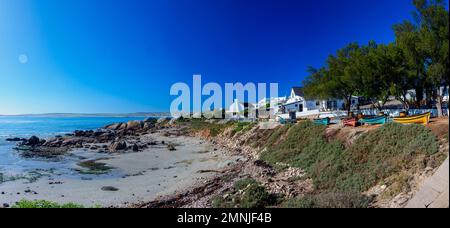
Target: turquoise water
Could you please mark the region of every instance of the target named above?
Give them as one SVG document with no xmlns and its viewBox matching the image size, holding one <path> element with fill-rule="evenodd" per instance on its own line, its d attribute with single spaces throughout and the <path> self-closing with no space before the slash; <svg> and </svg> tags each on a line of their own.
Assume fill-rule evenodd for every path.
<svg viewBox="0 0 450 228">
<path fill-rule="evenodd" d="M 6 139 L 15 137 L 24 138 L 28 138 L 35 135 L 41 138 L 49 138 L 55 136 L 73 132 L 75 130 L 93 130 L 109 124 L 120 122 L 126 122 L 132 120 L 142 120 L 145 118 L 99 117 L 0 117 L 0 172 L 5 173 L 13 173 L 13 174 L 38 170 L 51 170 L 68 171 L 73 168 L 73 164 L 80 160 L 80 157 L 95 157 L 96 155 L 81 151 L 76 155 L 57 160 L 31 159 L 22 158 L 14 149 L 16 142 L 7 142 Z"/>
</svg>

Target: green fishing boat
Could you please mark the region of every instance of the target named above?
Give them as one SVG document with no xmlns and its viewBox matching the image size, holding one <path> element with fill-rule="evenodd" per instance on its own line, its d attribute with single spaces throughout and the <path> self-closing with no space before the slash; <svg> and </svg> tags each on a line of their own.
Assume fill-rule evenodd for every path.
<svg viewBox="0 0 450 228">
<path fill-rule="evenodd" d="M 372 117 L 360 119 L 359 121 L 361 124 L 374 125 L 381 124 L 385 124 L 387 121 L 387 117 L 385 116 L 379 116 L 377 117 Z"/>
<path fill-rule="evenodd" d="M 313 120 L 314 124 L 319 125 L 324 125 L 326 126 L 330 124 L 330 118 L 322 118 L 320 119 L 315 119 Z"/>
</svg>

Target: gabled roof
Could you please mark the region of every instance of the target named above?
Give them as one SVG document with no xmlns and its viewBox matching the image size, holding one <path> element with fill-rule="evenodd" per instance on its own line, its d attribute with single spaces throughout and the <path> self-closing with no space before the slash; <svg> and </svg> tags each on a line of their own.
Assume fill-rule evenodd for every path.
<svg viewBox="0 0 450 228">
<path fill-rule="evenodd" d="M 301 87 L 293 87 L 292 90 L 296 96 L 304 97 L 304 95 L 303 88 Z"/>
</svg>

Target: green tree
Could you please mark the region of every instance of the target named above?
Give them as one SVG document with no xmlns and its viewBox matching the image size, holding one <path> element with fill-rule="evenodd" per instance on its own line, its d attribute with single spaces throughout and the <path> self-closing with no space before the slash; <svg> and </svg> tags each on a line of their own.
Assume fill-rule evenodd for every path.
<svg viewBox="0 0 450 228">
<path fill-rule="evenodd" d="M 389 54 L 389 46 L 383 45 L 377 45 L 373 40 L 366 46 L 361 47 L 358 55 L 356 55 L 352 61 L 353 63 L 350 68 L 353 75 L 360 79 L 360 86 L 358 94 L 365 98 L 366 100 L 370 101 L 375 108 L 381 110 L 391 95 L 390 90 L 395 69 Z"/>
<path fill-rule="evenodd" d="M 441 0 L 414 0 L 414 4 L 416 7 L 415 18 L 419 28 L 418 32 L 419 36 L 418 50 L 425 56 L 425 66 L 424 66 L 427 77 L 427 81 L 431 87 L 432 95 L 435 101 L 439 116 L 442 116 L 442 99 L 441 86 L 449 86 L 449 70 L 450 66 L 449 61 L 449 14 L 447 10 L 445 1 Z"/>
<path fill-rule="evenodd" d="M 432 95 L 435 101 L 439 116 L 442 116 L 442 94 L 440 88 L 442 86 L 448 86 L 449 82 L 449 59 L 448 55 L 449 49 L 449 14 L 447 10 L 445 1 L 441 0 L 413 0 L 416 10 L 414 13 L 415 22 L 405 22 L 394 26 L 394 30 L 396 35 L 396 44 L 403 52 L 404 57 L 407 64 L 407 72 L 403 81 L 409 81 L 411 88 L 415 88 L 416 92 L 416 104 L 423 100 L 423 94 L 425 90 L 428 95 Z M 428 100 L 431 97 L 427 96 Z"/>
<path fill-rule="evenodd" d="M 310 74 L 303 83 L 305 88 L 305 94 L 308 98 L 325 99 L 335 98 L 344 100 L 346 110 L 350 114 L 352 96 L 357 94 L 361 87 L 361 76 L 355 66 L 358 62 L 361 55 L 361 51 L 360 46 L 356 43 L 352 43 L 337 51 L 336 56 L 330 55 L 327 60 L 326 66 L 319 69 L 311 68 L 308 70 Z"/>
</svg>

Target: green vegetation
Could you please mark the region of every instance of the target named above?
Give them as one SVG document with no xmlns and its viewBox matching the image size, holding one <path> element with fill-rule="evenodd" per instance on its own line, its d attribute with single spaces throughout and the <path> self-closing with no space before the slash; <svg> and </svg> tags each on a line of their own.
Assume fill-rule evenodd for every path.
<svg viewBox="0 0 450 228">
<path fill-rule="evenodd" d="M 194 118 L 190 119 L 184 118 L 182 120 L 178 120 L 177 123 L 189 126 L 189 129 L 195 132 L 204 131 L 206 130 L 210 132 L 210 137 L 214 137 L 222 133 L 227 128 L 236 123 L 232 122 L 229 122 L 225 124 L 221 124 L 205 121 L 207 120 L 203 118 L 199 119 Z"/>
<path fill-rule="evenodd" d="M 438 151 L 438 141 L 431 131 L 420 125 L 402 125 L 394 123 L 387 124 L 358 138 L 350 148 L 345 149 L 339 141 L 328 142 L 324 136 L 324 127 L 315 125 L 310 122 L 303 122 L 290 128 L 284 140 L 263 151 L 260 155 L 261 159 L 272 165 L 279 163 L 286 163 L 294 167 L 299 167 L 305 170 L 313 180 L 314 186 L 317 192 L 364 192 L 382 180 L 402 171 L 425 167 L 424 162 Z"/>
<path fill-rule="evenodd" d="M 261 153 L 260 158 L 265 161 L 274 166 L 278 163 L 292 163 L 296 156 L 302 153 L 306 146 L 315 143 L 322 136 L 325 126 L 318 126 L 309 121 L 303 121 L 298 124 L 293 126 L 288 126 L 277 129 L 273 134 L 268 140 L 266 144 L 267 147 L 268 148 Z"/>
<path fill-rule="evenodd" d="M 307 195 L 303 197 L 295 198 L 284 201 L 281 205 L 281 207 L 286 208 L 365 208 L 369 207 L 370 203 L 372 199 L 371 198 L 358 193 L 336 193 L 322 193 L 315 195 Z"/>
<path fill-rule="evenodd" d="M 313 98 L 337 98 L 344 99 L 348 111 L 350 111 L 350 103 L 352 95 L 361 96 L 372 103 L 375 108 L 382 109 L 389 96 L 394 96 L 403 103 L 404 109 L 409 110 L 411 106 L 420 107 L 424 102 L 430 109 L 435 102 L 438 111 L 438 115 L 442 117 L 442 109 L 443 95 L 439 88 L 444 85 L 449 87 L 449 70 L 450 66 L 449 55 L 449 14 L 446 8 L 446 2 L 442 0 L 412 0 L 416 10 L 414 14 L 415 22 L 407 21 L 401 24 L 393 25 L 396 38 L 395 42 L 385 45 L 379 45 L 372 41 L 365 45 L 360 45 L 356 43 L 352 43 L 337 51 L 336 55 L 328 57 L 324 66 L 319 69 L 309 68 L 310 75 L 304 82 L 306 96 Z M 415 89 L 417 95 L 410 100 L 407 96 L 410 89 Z M 425 91 L 427 95 L 427 100 L 423 95 Z"/>
<path fill-rule="evenodd" d="M 257 123 L 247 122 L 236 122 L 234 125 L 234 130 L 233 128 L 232 134 L 235 135 L 238 133 L 244 133 L 253 128 L 256 124 Z"/>
<path fill-rule="evenodd" d="M 13 206 L 11 207 L 16 208 L 84 208 L 84 206 L 77 204 L 74 203 L 60 204 L 53 202 L 42 200 L 35 200 L 33 201 L 22 199 Z"/>
<path fill-rule="evenodd" d="M 215 197 L 212 203 L 214 208 L 261 208 L 269 206 L 276 204 L 276 197 L 267 192 L 265 188 L 256 181 L 250 178 L 246 178 L 235 182 L 234 186 L 232 191 L 225 195 L 225 197 L 219 196 Z"/>
<path fill-rule="evenodd" d="M 81 174 L 90 174 L 99 175 L 108 173 L 112 168 L 108 166 L 104 163 L 98 162 L 98 160 L 87 160 L 89 161 L 84 161 L 77 164 L 79 166 L 85 169 L 76 170 Z"/>
<path fill-rule="evenodd" d="M 3 173 L 0 173 L 0 184 L 4 182 L 4 177 Z"/>
</svg>

